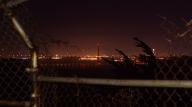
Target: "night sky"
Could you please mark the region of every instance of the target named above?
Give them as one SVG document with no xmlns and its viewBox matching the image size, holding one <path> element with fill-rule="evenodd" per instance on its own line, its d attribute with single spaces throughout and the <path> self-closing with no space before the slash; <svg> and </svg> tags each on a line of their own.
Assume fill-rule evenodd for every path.
<svg viewBox="0 0 192 107">
<path fill-rule="evenodd" d="M 175 23 L 179 23 L 178 19 L 184 19 L 188 20 L 191 19 L 191 4 L 184 1 L 178 2 L 174 1 L 170 2 L 159 0 L 155 0 L 152 2 L 146 2 L 136 1 L 132 2 L 128 0 L 126 0 L 130 2 L 110 1 L 99 1 L 95 2 L 91 1 L 75 1 L 67 2 L 63 0 L 31 0 L 26 4 L 33 17 L 38 25 L 39 30 L 48 34 L 51 38 L 55 38 L 59 40 L 68 41 L 72 44 L 76 45 L 82 50 L 76 53 L 87 55 L 86 54 L 92 55 L 96 55 L 96 47 L 97 43 L 101 43 L 101 53 L 109 55 L 116 54 L 114 50 L 116 48 L 121 49 L 129 55 L 137 54 L 141 52 L 135 45 L 132 39 L 133 37 L 137 37 L 144 41 L 148 43 L 151 47 L 156 49 L 159 55 L 163 55 L 168 54 L 168 44 L 165 40 L 164 34 L 166 33 L 160 26 L 162 22 L 161 16 L 166 17 L 171 20 L 175 21 Z M 57 50 L 53 49 L 53 52 L 57 53 L 62 53 L 61 50 Z"/>
</svg>

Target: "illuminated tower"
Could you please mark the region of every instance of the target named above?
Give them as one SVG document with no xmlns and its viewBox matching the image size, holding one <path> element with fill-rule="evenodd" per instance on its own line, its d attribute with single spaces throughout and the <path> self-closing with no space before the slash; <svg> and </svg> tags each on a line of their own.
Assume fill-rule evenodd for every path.
<svg viewBox="0 0 192 107">
<path fill-rule="evenodd" d="M 99 62 L 100 58 L 100 44 L 98 42 L 97 47 L 97 59 Z"/>
</svg>

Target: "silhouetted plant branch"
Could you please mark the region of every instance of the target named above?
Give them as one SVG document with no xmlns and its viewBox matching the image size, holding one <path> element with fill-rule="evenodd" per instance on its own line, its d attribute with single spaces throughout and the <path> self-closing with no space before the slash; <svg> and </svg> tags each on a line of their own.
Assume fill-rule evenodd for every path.
<svg viewBox="0 0 192 107">
<path fill-rule="evenodd" d="M 142 48 L 142 50 L 144 54 L 140 54 L 139 56 L 139 60 L 144 62 L 148 64 L 147 65 L 144 69 L 144 71 L 147 71 L 145 72 L 144 72 L 147 78 L 154 78 L 154 76 L 156 65 L 156 58 L 151 48 L 144 42 L 135 37 L 136 38 L 132 38 L 136 41 L 136 46 L 140 48 Z"/>
<path fill-rule="evenodd" d="M 152 62 L 156 62 L 156 58 L 151 48 L 144 42 L 135 37 L 133 38 L 136 42 L 136 46 L 142 48 L 142 50 L 144 53 L 145 54 L 140 54 L 139 57 L 140 61 L 143 61 L 148 63 Z"/>
<path fill-rule="evenodd" d="M 110 64 L 119 69 L 121 66 L 122 65 L 118 62 L 117 62 L 112 58 L 103 58 L 105 57 L 101 58 L 106 62 Z"/>
<path fill-rule="evenodd" d="M 145 65 L 136 64 L 122 51 L 118 49 L 115 49 L 119 54 L 123 56 L 123 61 L 121 62 L 117 62 L 112 58 L 102 58 L 103 60 L 117 68 L 118 71 L 123 71 L 121 75 L 121 76 L 125 76 L 129 78 L 153 78 L 154 76 L 153 77 L 154 71 L 155 66 L 156 68 L 156 58 L 151 48 L 144 42 L 135 37 L 136 38 L 132 38 L 136 41 L 136 46 L 140 48 L 142 48 L 143 54 L 140 54 L 139 56 L 139 60 L 146 63 Z M 138 72 L 138 69 L 143 69 L 144 72 Z M 127 71 L 129 72 L 126 72 Z"/>
<path fill-rule="evenodd" d="M 115 51 L 116 51 L 121 55 L 123 56 L 123 61 L 121 62 L 116 61 L 112 58 L 102 58 L 104 61 L 112 65 L 118 69 L 125 70 L 132 69 L 132 68 L 134 64 L 134 62 L 122 51 L 118 49 L 115 49 Z"/>
<path fill-rule="evenodd" d="M 132 67 L 134 63 L 133 62 L 124 52 L 118 49 L 115 49 L 119 54 L 123 56 L 123 63 L 128 67 Z"/>
</svg>

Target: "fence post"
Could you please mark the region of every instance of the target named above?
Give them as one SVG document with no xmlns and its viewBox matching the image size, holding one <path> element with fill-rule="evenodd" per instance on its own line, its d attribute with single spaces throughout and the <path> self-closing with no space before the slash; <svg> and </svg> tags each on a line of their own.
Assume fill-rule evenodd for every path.
<svg viewBox="0 0 192 107">
<path fill-rule="evenodd" d="M 38 71 L 37 66 L 37 62 L 38 58 L 37 55 L 37 51 L 33 50 L 31 50 L 31 59 L 32 57 L 31 61 L 32 65 L 31 63 L 31 68 L 27 69 L 28 72 L 31 73 L 32 81 L 32 87 L 31 102 L 31 106 L 34 107 L 40 107 L 40 99 L 39 90 L 37 89 L 39 89 L 37 80 L 37 76 L 38 72 L 36 71 Z"/>
<path fill-rule="evenodd" d="M 38 63 L 37 64 L 38 60 L 38 57 L 37 48 L 33 45 L 28 36 L 24 31 L 20 24 L 19 23 L 14 16 L 13 18 L 12 16 L 12 21 L 14 25 L 16 30 L 17 30 L 21 37 L 25 42 L 28 47 L 30 48 L 31 52 L 31 68 L 27 69 L 28 72 L 31 73 L 32 81 L 32 89 L 31 102 L 31 106 L 34 107 L 40 107 L 40 101 L 39 97 L 40 98 L 38 90 L 37 75 L 37 71 L 38 71 L 37 67 Z"/>
<path fill-rule="evenodd" d="M 40 99 L 38 87 L 37 78 L 38 68 L 37 70 L 38 66 L 38 55 L 37 48 L 33 45 L 28 36 L 24 31 L 20 24 L 19 23 L 14 16 L 13 18 L 12 16 L 12 21 L 14 25 L 15 28 L 20 35 L 23 40 L 25 41 L 26 45 L 30 48 L 31 54 L 31 68 L 26 69 L 26 71 L 27 71 L 31 74 L 32 80 L 32 87 L 31 102 L 31 106 L 34 107 L 40 107 Z"/>
<path fill-rule="evenodd" d="M 31 101 L 30 103 L 31 107 L 40 107 L 40 99 L 38 87 L 37 78 L 38 69 L 37 68 L 38 62 L 37 64 L 38 60 L 37 48 L 34 45 L 29 38 L 29 37 L 25 32 L 21 25 L 14 16 L 9 8 L 2 4 L 1 7 L 1 9 L 2 7 L 5 13 L 11 21 L 13 24 L 14 28 L 18 33 L 19 35 L 25 43 L 30 50 L 31 56 L 31 67 L 26 69 L 26 71 L 27 71 L 31 74 L 32 82 L 32 88 Z"/>
</svg>

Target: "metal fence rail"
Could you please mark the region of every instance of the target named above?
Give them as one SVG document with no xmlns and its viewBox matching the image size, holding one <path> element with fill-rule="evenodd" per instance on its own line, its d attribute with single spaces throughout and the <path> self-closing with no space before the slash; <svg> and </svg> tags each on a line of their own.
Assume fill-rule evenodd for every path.
<svg viewBox="0 0 192 107">
<path fill-rule="evenodd" d="M 3 106 L 11 106 L 24 107 L 30 107 L 30 102 L 24 101 L 12 101 L 0 100 L 0 105 Z"/>
<path fill-rule="evenodd" d="M 87 78 L 81 78 L 59 77 L 50 77 L 40 76 L 38 79 L 41 85 L 41 107 L 60 107 L 64 106 L 79 107 L 89 106 L 98 107 L 110 107 L 116 106 L 125 107 L 129 106 L 134 107 L 168 107 L 172 106 L 177 107 L 190 107 L 192 103 L 191 97 L 192 93 L 191 88 L 192 90 L 192 81 L 188 80 L 127 80 L 109 79 Z"/>
<path fill-rule="evenodd" d="M 126 80 L 112 79 L 108 79 L 90 78 L 83 78 L 79 77 L 75 78 L 69 77 L 53 77 L 39 76 L 37 80 L 40 82 L 57 83 L 77 84 L 81 84 L 96 85 L 117 86 L 121 86 L 138 87 L 150 87 L 167 88 L 192 88 L 192 81 L 188 80 Z"/>
</svg>

